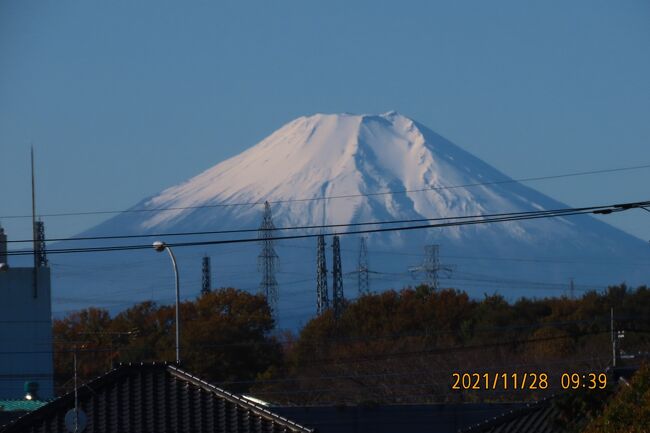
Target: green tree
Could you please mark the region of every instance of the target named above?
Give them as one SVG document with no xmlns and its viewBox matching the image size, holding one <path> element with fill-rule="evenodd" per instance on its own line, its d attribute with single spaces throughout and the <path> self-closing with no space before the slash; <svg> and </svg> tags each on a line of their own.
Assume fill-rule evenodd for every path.
<svg viewBox="0 0 650 433">
<path fill-rule="evenodd" d="M 593 421 L 585 428 L 584 433 L 648 433 L 650 430 L 650 366 L 646 365 L 637 371 L 629 384 L 621 385 L 619 391 L 607 405 L 602 414 Z"/>
</svg>

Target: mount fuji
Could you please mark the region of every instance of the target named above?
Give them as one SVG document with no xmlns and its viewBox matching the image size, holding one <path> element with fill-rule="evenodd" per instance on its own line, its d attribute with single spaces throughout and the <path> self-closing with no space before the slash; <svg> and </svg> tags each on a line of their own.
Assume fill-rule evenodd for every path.
<svg viewBox="0 0 650 433">
<path fill-rule="evenodd" d="M 178 185 L 168 188 L 79 236 L 155 234 L 259 228 L 264 201 L 270 201 L 275 227 L 287 227 L 462 216 L 563 208 L 568 206 L 517 182 L 417 122 L 393 111 L 379 115 L 319 114 L 294 119 L 251 148 Z M 464 289 L 474 296 L 497 292 L 512 300 L 522 296 L 568 295 L 570 278 L 574 290 L 600 289 L 610 284 L 647 282 L 650 276 L 650 250 L 644 242 L 587 215 L 367 235 L 371 292 L 421 283 L 425 275 L 414 271 L 424 260 L 425 245 L 439 244 L 441 267 L 440 286 Z M 117 311 L 145 298 L 169 303 L 173 298 L 173 278 L 168 259 L 147 250 L 53 256 L 55 312 L 98 304 Z M 192 246 L 177 249 L 183 297 L 196 297 L 201 287 L 201 256 L 208 255 L 212 260 L 213 287 L 231 286 L 257 292 L 261 276 L 257 271 L 258 243 Z M 314 239 L 277 240 L 280 324 L 292 328 L 304 322 L 315 313 L 316 244 Z M 356 297 L 359 235 L 346 235 L 344 226 L 341 237 L 345 295 L 350 298 Z M 257 237 L 255 233 L 206 234 L 181 237 L 159 236 L 169 243 Z M 153 239 L 66 242 L 62 247 L 147 243 Z M 333 260 L 328 249 L 328 266 Z"/>
</svg>

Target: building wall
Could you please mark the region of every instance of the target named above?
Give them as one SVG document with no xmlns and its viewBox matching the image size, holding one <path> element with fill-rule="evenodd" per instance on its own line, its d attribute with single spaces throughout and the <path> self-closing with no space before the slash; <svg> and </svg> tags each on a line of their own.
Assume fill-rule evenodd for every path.
<svg viewBox="0 0 650 433">
<path fill-rule="evenodd" d="M 44 399 L 53 398 L 53 360 L 50 273 L 49 268 L 41 267 L 38 270 L 38 292 L 36 297 L 33 296 L 33 268 L 11 268 L 6 272 L 0 272 L 0 398 L 23 398 L 25 394 L 24 385 L 28 380 L 39 383 L 39 398 Z"/>
<path fill-rule="evenodd" d="M 7 263 L 7 236 L 4 231 L 4 230 L 0 225 L 0 263 Z"/>
</svg>

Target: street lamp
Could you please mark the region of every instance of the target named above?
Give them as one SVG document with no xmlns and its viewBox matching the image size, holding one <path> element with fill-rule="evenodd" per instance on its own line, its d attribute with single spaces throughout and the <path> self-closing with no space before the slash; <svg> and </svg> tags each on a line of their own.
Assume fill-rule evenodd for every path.
<svg viewBox="0 0 650 433">
<path fill-rule="evenodd" d="M 7 272 L 9 269 L 9 265 L 6 263 L 0 263 L 0 272 Z"/>
<path fill-rule="evenodd" d="M 176 363 L 179 364 L 180 362 L 180 318 L 179 305 L 180 301 L 179 288 L 179 276 L 177 264 L 174 254 L 170 246 L 161 241 L 156 241 L 152 244 L 155 251 L 160 252 L 167 250 L 172 261 L 175 277 L 176 301 L 175 311 L 176 333 Z"/>
</svg>

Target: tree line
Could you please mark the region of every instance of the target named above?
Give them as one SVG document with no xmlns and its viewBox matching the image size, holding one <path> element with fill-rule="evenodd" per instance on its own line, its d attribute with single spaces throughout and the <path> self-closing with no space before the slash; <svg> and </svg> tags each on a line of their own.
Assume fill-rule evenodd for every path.
<svg viewBox="0 0 650 433">
<path fill-rule="evenodd" d="M 623 285 L 613 286 L 604 291 L 590 291 L 578 298 L 554 297 L 535 299 L 522 298 L 511 303 L 497 293 L 473 300 L 464 292 L 452 289 L 434 291 L 424 285 L 368 295 L 347 303 L 339 318 L 329 311 L 312 319 L 301 329 L 295 332 L 277 330 L 265 297 L 232 288 L 219 289 L 182 303 L 182 368 L 234 392 L 250 392 L 269 401 L 286 404 L 361 404 L 490 401 L 519 401 L 561 391 L 560 376 L 566 372 L 604 371 L 611 362 L 610 310 L 614 308 L 616 330 L 625 331 L 625 338 L 619 341 L 620 362 L 636 362 L 650 351 L 650 291 L 645 286 L 631 289 Z M 174 361 L 174 307 L 144 301 L 112 317 L 106 310 L 91 308 L 72 313 L 54 323 L 56 387 L 60 393 L 71 388 L 72 352 L 77 350 L 80 379 L 87 380 L 104 373 L 118 362 Z M 451 390 L 452 373 L 509 374 L 542 371 L 550 376 L 547 389 L 506 390 L 502 385 L 485 389 Z"/>
</svg>

